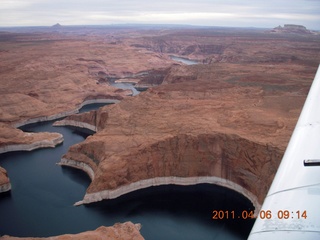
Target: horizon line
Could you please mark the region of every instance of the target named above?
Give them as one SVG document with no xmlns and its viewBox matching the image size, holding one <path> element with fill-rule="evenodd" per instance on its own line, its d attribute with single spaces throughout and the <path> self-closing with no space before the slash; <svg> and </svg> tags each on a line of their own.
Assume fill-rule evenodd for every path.
<svg viewBox="0 0 320 240">
<path fill-rule="evenodd" d="M 186 28 L 227 28 L 232 29 L 230 28 L 245 29 L 273 29 L 279 26 L 284 26 L 288 24 L 279 25 L 272 27 L 268 27 L 246 26 L 230 26 L 208 25 L 200 25 L 186 24 L 164 23 L 121 23 L 99 24 L 74 24 L 66 25 L 58 23 L 51 25 L 33 25 L 1 26 L 0 24 L 0 29 L 21 28 L 50 28 L 55 29 L 73 27 L 118 27 L 116 26 L 123 27 L 166 27 L 179 28 L 177 27 Z M 314 31 L 320 31 L 320 29 L 308 29 L 307 27 L 307 30 Z M 305 26 L 301 24 L 294 24 L 290 23 L 290 25 Z"/>
</svg>

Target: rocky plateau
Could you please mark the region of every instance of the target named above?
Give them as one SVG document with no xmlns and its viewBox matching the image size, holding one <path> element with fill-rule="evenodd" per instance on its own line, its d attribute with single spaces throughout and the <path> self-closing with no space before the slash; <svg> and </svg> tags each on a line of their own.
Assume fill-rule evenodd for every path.
<svg viewBox="0 0 320 240">
<path fill-rule="evenodd" d="M 112 239 L 117 240 L 123 239 L 123 240 L 127 239 L 136 240 L 142 240 L 144 239 L 141 235 L 139 231 L 141 228 L 141 224 L 134 224 L 131 222 L 127 222 L 123 223 L 118 223 L 111 227 L 106 227 L 102 226 L 93 231 L 89 231 L 77 234 L 67 234 L 59 236 L 55 236 L 46 238 L 35 238 L 29 237 L 23 238 L 8 236 L 7 235 L 0 237 L 1 240 L 38 240 L 42 239 L 44 240 L 48 239 L 53 240 L 77 240 L 81 239 L 100 240 L 108 240 Z"/>
<path fill-rule="evenodd" d="M 1 83 L 0 116 L 0 149 L 10 150 L 10 146 L 29 145 L 46 141 L 57 144 L 62 141 L 59 135 L 48 133 L 25 133 L 16 128 L 22 124 L 69 116 L 57 124 L 88 128 L 96 132 L 82 143 L 72 146 L 62 158 L 59 164 L 81 169 L 88 173 L 92 181 L 84 197 L 76 204 L 84 204 L 116 197 L 137 189 L 164 184 L 179 184 L 183 185 L 207 182 L 221 185 L 242 193 L 259 209 L 272 181 L 299 115 L 320 61 L 320 39 L 318 35 L 293 35 L 268 33 L 262 30 L 212 28 L 208 29 L 180 29 L 142 30 L 126 29 L 121 31 L 93 30 L 79 34 L 79 30 L 70 32 L 18 33 L 0 32 L 0 79 Z M 130 92 L 110 87 L 109 82 L 117 79 L 123 81 L 131 78 L 137 85 L 149 87 L 147 91 L 133 97 L 128 96 Z M 73 115 L 84 101 L 97 99 L 116 100 L 120 102 L 86 113 Z M 201 64 L 187 66 L 169 59 L 171 55 L 198 60 Z M 8 182 L 7 173 L 1 169 L 0 184 Z"/>
<path fill-rule="evenodd" d="M 86 103 L 106 101 L 118 101 L 131 94 L 131 91 L 113 88 L 108 84 L 100 84 L 101 75 L 119 78 L 151 69 L 168 67 L 171 63 L 155 54 L 151 53 L 142 53 L 133 47 L 108 42 L 104 39 L 90 36 L 82 37 L 76 33 L 71 35 L 54 32 L 28 32 L 18 33 L 14 30 L 13 32 L 0 32 L 0 77 L 1 85 L 0 92 L 1 96 L 0 103 L 0 152 L 23 150 L 30 150 L 41 147 L 52 147 L 64 140 L 61 135 L 49 133 L 25 133 L 15 128 L 25 124 L 56 119 L 75 113 Z M 2 179 L 6 177 L 2 174 Z"/>
<path fill-rule="evenodd" d="M 291 66 L 292 70 L 296 71 L 297 77 L 289 77 L 286 66 L 250 65 L 241 65 L 241 71 L 237 64 L 217 64 L 213 65 L 181 66 L 173 67 L 161 86 L 151 89 L 131 99 L 125 99 L 116 105 L 104 107 L 96 111 L 68 117 L 67 120 L 77 121 L 96 126 L 97 133 L 83 142 L 70 148 L 68 153 L 63 157 L 61 164 L 75 166 L 75 162 L 85 163 L 87 173 L 89 168 L 92 182 L 82 203 L 86 203 L 115 197 L 138 188 L 133 183 L 143 188 L 148 186 L 164 184 L 166 180 L 158 182 L 151 180 L 166 177 L 177 177 L 186 179 L 190 177 L 215 177 L 235 183 L 255 196 L 252 200 L 258 208 L 263 200 L 272 180 L 300 112 L 310 84 L 305 67 Z M 255 69 L 253 76 L 251 70 Z"/>
</svg>

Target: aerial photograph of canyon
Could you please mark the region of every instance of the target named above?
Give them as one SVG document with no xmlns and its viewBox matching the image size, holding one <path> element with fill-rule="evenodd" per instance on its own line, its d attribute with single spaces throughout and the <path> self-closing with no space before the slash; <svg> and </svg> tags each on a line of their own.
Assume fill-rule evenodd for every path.
<svg viewBox="0 0 320 240">
<path fill-rule="evenodd" d="M 62 239 L 186 240 L 247 239 L 261 210 L 264 202 L 294 130 L 320 63 L 320 1 L 305 0 L 235 1 L 209 0 L 197 1 L 191 0 L 150 2 L 144 0 L 92 1 L 4 0 L 0 4 L 0 239 Z M 315 225 L 320 230 L 320 223 L 310 223 Z"/>
</svg>

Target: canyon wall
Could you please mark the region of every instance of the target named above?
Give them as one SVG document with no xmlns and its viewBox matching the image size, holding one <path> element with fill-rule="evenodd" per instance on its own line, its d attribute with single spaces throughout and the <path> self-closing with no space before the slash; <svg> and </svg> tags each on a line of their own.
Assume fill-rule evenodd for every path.
<svg viewBox="0 0 320 240">
<path fill-rule="evenodd" d="M 81 129 L 87 129 L 91 131 L 96 132 L 103 128 L 105 122 L 108 117 L 108 113 L 102 109 L 105 109 L 112 108 L 112 106 L 108 105 L 96 110 L 95 110 L 88 112 L 83 113 L 69 116 L 62 120 L 58 121 L 57 121 L 52 125 L 57 126 L 70 126 L 75 127 Z"/>
<path fill-rule="evenodd" d="M 71 147 L 60 164 L 83 168 L 90 176 L 92 181 L 83 200 L 75 204 L 89 203 L 115 197 L 140 188 L 170 183 L 181 184 L 195 184 L 205 181 L 223 185 L 242 193 L 259 208 L 267 192 L 300 112 L 309 87 L 308 75 L 301 66 L 294 70 L 300 75 L 289 78 L 288 73 L 282 66 L 272 67 L 265 65 L 241 65 L 241 72 L 238 64 L 222 64 L 214 68 L 208 65 L 190 66 L 173 66 L 164 80 L 163 84 L 132 98 L 125 99 L 118 104 L 106 106 L 95 111 L 69 117 L 65 120 L 96 126 L 97 132 L 83 142 Z M 273 80 L 276 74 L 277 81 Z"/>
<path fill-rule="evenodd" d="M 85 104 L 92 102 L 104 102 L 109 101 L 116 102 L 131 94 L 128 90 L 117 89 L 106 83 L 104 84 L 98 83 L 102 75 L 120 77 L 134 74 L 152 69 L 165 68 L 171 65 L 171 61 L 152 53 L 145 54 L 131 47 L 120 44 L 112 44 L 106 41 L 101 41 L 100 37 L 83 36 L 79 38 L 70 37 L 69 33 L 63 34 L 39 32 L 33 34 L 2 32 L 0 36 L 2 40 L 0 61 L 1 65 L 0 81 L 1 81 L 0 117 L 1 129 L 11 130 L 11 126 L 18 127 L 30 123 L 52 120 L 76 113 Z M 13 132 L 10 142 L 14 142 L 15 135 Z M 2 131 L 0 131 L 0 139 L 2 136 Z M 8 139 L 8 135 L 4 137 Z"/>
<path fill-rule="evenodd" d="M 82 35 L 49 33 L 17 34 L 5 33 L 1 43 L 0 102 L 0 150 L 18 150 L 17 146 L 26 150 L 61 142 L 60 136 L 49 133 L 25 133 L 15 128 L 24 124 L 54 119 L 76 113 L 82 104 L 110 98 L 121 102 L 115 105 L 104 107 L 97 111 L 71 116 L 56 124 L 90 129 L 97 133 L 82 142 L 71 147 L 59 164 L 84 170 L 90 177 L 92 181 L 84 197 L 77 204 L 88 203 L 116 197 L 137 189 L 165 184 L 179 184 L 183 185 L 203 183 L 218 184 L 240 192 L 250 200 L 258 210 L 266 194 L 294 127 L 320 59 L 319 36 L 310 35 L 267 34 L 261 30 L 252 31 L 231 29 L 198 29 L 147 31 L 129 31 L 116 36 L 112 33 L 90 31 Z M 109 79 L 136 78 L 137 86 L 154 87 L 136 97 L 128 98 L 128 91 L 116 89 L 109 85 Z M 170 59 L 170 54 L 198 60 L 205 65 L 181 66 Z M 10 184 L 6 171 L 0 168 L 0 191 L 9 190 Z M 65 235 L 56 239 L 98 237 L 85 233 L 81 235 Z M 99 237 L 109 237 L 104 228 L 99 229 Z M 129 240 L 135 233 L 135 228 L 129 228 Z M 120 238 L 112 233 L 111 237 Z M 123 231 L 115 228 L 116 232 Z"/>
<path fill-rule="evenodd" d="M 106 160 L 99 165 L 99 169 L 103 169 L 103 175 L 98 172 L 92 177 L 93 183 L 103 184 L 104 190 L 98 192 L 92 191 L 93 185 L 82 201 L 77 204 L 88 203 L 105 199 L 110 199 L 138 189 L 166 184 L 189 185 L 203 183 L 211 183 L 227 187 L 239 192 L 244 195 L 259 209 L 275 173 L 283 152 L 276 147 L 254 143 L 235 135 L 227 135 L 219 133 L 213 133 L 209 134 L 201 134 L 196 136 L 183 134 L 168 138 L 134 152 L 117 160 Z"/>
<path fill-rule="evenodd" d="M 41 147 L 52 147 L 62 142 L 62 137 L 52 133 L 24 133 L 17 128 L 26 124 L 52 120 L 74 114 L 84 105 L 96 102 L 117 102 L 130 95 L 131 91 L 113 88 L 109 84 L 98 82 L 102 75 L 120 77 L 146 71 L 157 65 L 160 69 L 170 66 L 171 62 L 153 53 L 146 54 L 138 51 L 131 47 L 119 44 L 111 44 L 105 41 L 100 41 L 100 37 L 85 36 L 70 37 L 69 33 L 65 34 L 46 32 L 38 32 L 33 34 L 0 32 L 1 43 L 0 68 L 4 71 L 0 71 L 0 80 L 1 84 L 0 95 L 0 153 L 11 151 L 25 150 L 29 151 Z"/>
</svg>

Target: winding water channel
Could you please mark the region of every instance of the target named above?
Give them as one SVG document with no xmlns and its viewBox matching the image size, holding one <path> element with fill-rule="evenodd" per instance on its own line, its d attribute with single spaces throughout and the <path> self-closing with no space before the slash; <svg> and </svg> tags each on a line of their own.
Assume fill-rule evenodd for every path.
<svg viewBox="0 0 320 240">
<path fill-rule="evenodd" d="M 239 219 L 243 210 L 253 210 L 252 204 L 240 194 L 222 187 L 206 184 L 191 186 L 166 186 L 154 187 L 134 192 L 113 200 L 107 200 L 97 203 L 75 207 L 74 203 L 82 199 L 90 182 L 89 177 L 83 172 L 79 170 L 56 165 L 71 145 L 84 141 L 86 135 L 66 127 L 53 127 L 51 122 L 32 124 L 21 128 L 25 131 L 38 132 L 46 131 L 51 132 L 58 132 L 64 135 L 64 143 L 53 149 L 40 149 L 29 152 L 11 152 L 0 155 L 0 165 L 8 171 L 12 186 L 12 190 L 7 193 L 0 194 L 0 236 L 6 234 L 14 236 L 35 237 L 44 237 L 93 230 L 102 225 L 111 226 L 118 222 L 130 221 L 142 224 L 141 234 L 148 240 L 167 239 L 181 240 L 234 239 L 246 239 L 253 224 L 253 219 Z M 228 219 L 212 220 L 212 210 L 236 211 L 236 219 Z M 98 108 L 102 104 L 93 104 L 83 107 L 82 112 Z"/>
</svg>

